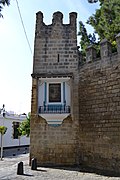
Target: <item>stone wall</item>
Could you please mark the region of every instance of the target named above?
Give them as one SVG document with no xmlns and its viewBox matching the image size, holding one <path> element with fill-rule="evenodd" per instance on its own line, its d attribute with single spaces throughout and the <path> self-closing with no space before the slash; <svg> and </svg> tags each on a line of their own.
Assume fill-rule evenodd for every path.
<svg viewBox="0 0 120 180">
<path fill-rule="evenodd" d="M 34 157 L 37 158 L 38 164 L 42 166 L 47 165 L 76 165 L 80 164 L 94 168 L 116 172 L 120 172 L 120 145 L 119 141 L 120 137 L 120 34 L 116 37 L 117 47 L 117 53 L 112 54 L 110 43 L 105 39 L 100 43 L 101 48 L 100 51 L 100 58 L 96 58 L 96 50 L 91 46 L 88 47 L 86 51 L 86 63 L 83 62 L 80 53 L 77 48 L 77 38 L 76 23 L 77 13 L 70 13 L 69 18 L 70 16 L 69 24 L 63 24 L 63 16 L 61 12 L 57 12 L 53 14 L 52 25 L 46 25 L 43 21 L 43 14 L 38 11 L 36 18 L 35 42 L 34 45 L 34 59 L 33 64 L 32 85 L 31 112 L 30 159 Z M 47 124 L 46 120 L 41 117 L 38 113 L 38 79 L 41 77 L 47 78 L 54 77 L 63 77 L 68 76 L 71 78 L 71 115 L 64 120 L 61 126 L 53 127 Z"/>
<path fill-rule="evenodd" d="M 62 20 L 63 16 L 61 12 L 57 12 L 53 14 L 53 19 L 51 25 L 46 25 L 43 21 L 43 14 L 39 11 L 36 16 L 36 29 L 35 33 L 34 54 L 32 82 L 31 120 L 30 151 L 30 161 L 34 157 L 36 158 L 39 165 L 72 165 L 77 164 L 78 155 L 77 151 L 78 141 L 78 130 L 79 111 L 78 113 L 79 108 L 78 103 L 79 103 L 78 94 L 78 84 L 79 80 L 78 71 L 78 58 L 77 54 L 78 54 L 77 48 L 76 23 L 77 13 L 70 13 L 69 15 L 70 21 L 69 19 L 69 24 L 63 24 Z M 71 108 L 71 115 L 63 121 L 62 125 L 57 127 L 53 127 L 47 124 L 47 121 L 40 116 L 40 113 L 38 116 L 38 80 L 42 77 L 46 78 L 55 77 L 67 77 L 67 76 L 71 78 L 70 82 L 71 90 L 71 99 L 72 103 Z"/>
<path fill-rule="evenodd" d="M 32 87 L 32 100 L 31 119 L 31 123 L 30 128 L 31 126 L 30 135 L 30 163 L 32 158 L 37 158 L 38 165 L 43 166 L 71 165 L 75 165 L 79 162 L 77 161 L 78 157 L 78 123 L 76 123 L 76 119 L 74 115 L 73 119 L 72 116 L 67 117 L 63 122 L 61 126 L 55 127 L 53 127 L 47 124 L 46 120 L 41 117 L 37 114 L 38 110 L 37 101 L 38 103 L 38 98 L 37 94 L 38 90 L 37 81 L 39 81 L 35 78 L 33 78 Z M 78 91 L 75 88 L 76 86 L 73 85 L 74 87 L 74 91 Z M 76 105 L 78 108 L 77 104 Z M 74 121 L 72 120 L 75 119 Z"/>
<path fill-rule="evenodd" d="M 80 155 L 79 159 L 82 164 L 99 169 L 112 171 L 116 172 L 120 172 L 120 145 L 119 141 L 120 137 L 120 56 L 119 51 L 113 54 L 111 52 L 111 46 L 106 40 L 101 41 L 101 59 L 95 59 L 95 50 L 90 46 L 87 50 L 87 61 L 84 65 L 80 66 L 79 77 L 79 95 L 80 105 L 79 110 L 80 116 L 79 123 L 80 121 L 79 143 L 79 155 Z M 119 47 L 120 37 L 117 37 L 118 48 Z"/>
<path fill-rule="evenodd" d="M 31 149 L 30 158 L 36 157 L 37 159 L 38 165 L 43 166 L 48 166 L 72 165 L 76 165 L 77 153 L 77 149 L 76 132 L 74 124 L 71 118 L 71 117 L 66 118 L 61 126 L 55 127 L 49 126 L 45 120 L 40 117 L 36 118 L 37 117 L 32 118 L 31 129 Z"/>
<path fill-rule="evenodd" d="M 77 34 L 76 22 L 77 14 L 75 13 L 70 13 L 70 23 L 68 24 L 63 24 L 62 19 L 63 21 L 63 16 L 61 12 L 57 12 L 53 14 L 53 18 L 52 23 L 51 25 L 46 25 L 43 21 L 43 15 L 40 11 L 37 14 L 36 20 L 37 18 L 36 25 L 35 39 L 34 48 L 34 59 L 33 74 L 46 73 L 46 74 L 51 73 L 56 74 L 61 73 L 59 74 L 65 73 L 74 72 L 78 66 L 77 49 L 77 41 L 76 32 Z"/>
</svg>

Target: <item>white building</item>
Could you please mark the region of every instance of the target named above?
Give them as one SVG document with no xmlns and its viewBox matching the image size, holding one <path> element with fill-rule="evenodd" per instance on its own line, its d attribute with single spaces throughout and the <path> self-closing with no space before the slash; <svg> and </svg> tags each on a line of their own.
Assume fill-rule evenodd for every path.
<svg viewBox="0 0 120 180">
<path fill-rule="evenodd" d="M 6 114 L 5 119 L 1 113 L 0 115 L 0 126 L 6 126 L 7 128 L 7 130 L 3 137 L 3 147 L 16 147 L 25 146 L 30 144 L 30 138 L 25 136 L 21 136 L 21 137 L 18 136 L 18 132 L 17 128 L 19 127 L 20 123 L 24 121 L 26 118 L 26 116 L 22 116 L 11 114 Z M 0 139 L 0 145 L 1 143 L 1 137 Z"/>
</svg>

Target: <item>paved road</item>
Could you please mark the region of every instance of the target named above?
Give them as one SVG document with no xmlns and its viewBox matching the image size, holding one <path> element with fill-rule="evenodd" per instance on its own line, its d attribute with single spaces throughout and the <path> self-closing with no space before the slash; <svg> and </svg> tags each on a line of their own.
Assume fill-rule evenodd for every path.
<svg viewBox="0 0 120 180">
<path fill-rule="evenodd" d="M 36 172 L 30 169 L 32 168 L 28 165 L 29 163 L 29 154 L 22 154 L 24 155 L 12 156 L 8 157 L 3 159 L 3 161 L 0 161 L 0 180 L 34 180 L 32 179 L 37 180 L 120 180 L 120 177 L 114 177 L 104 176 L 92 173 L 79 172 L 79 170 L 75 168 L 69 169 L 62 169 L 48 168 L 44 168 L 38 167 Z M 19 162 L 21 162 L 22 161 L 24 165 L 24 175 L 17 175 L 17 166 Z"/>
</svg>

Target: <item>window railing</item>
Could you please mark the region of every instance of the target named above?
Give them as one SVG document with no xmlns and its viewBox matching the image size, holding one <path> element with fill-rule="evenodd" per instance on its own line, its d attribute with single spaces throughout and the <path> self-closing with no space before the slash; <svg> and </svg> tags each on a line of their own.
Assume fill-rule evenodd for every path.
<svg viewBox="0 0 120 180">
<path fill-rule="evenodd" d="M 47 114 L 54 113 L 52 114 L 59 113 L 70 113 L 70 106 L 60 105 L 46 105 L 42 106 L 39 106 L 39 114 Z"/>
</svg>

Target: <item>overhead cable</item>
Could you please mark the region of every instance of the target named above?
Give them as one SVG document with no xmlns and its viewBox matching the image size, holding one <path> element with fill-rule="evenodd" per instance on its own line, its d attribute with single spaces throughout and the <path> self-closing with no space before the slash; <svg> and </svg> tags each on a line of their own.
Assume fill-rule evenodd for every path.
<svg viewBox="0 0 120 180">
<path fill-rule="evenodd" d="M 19 5 L 17 0 L 16 1 L 16 2 L 19 14 L 21 21 L 24 32 L 28 45 L 31 53 L 32 55 L 32 51 L 29 41 L 25 28 L 24 24 L 21 13 Z"/>
</svg>

